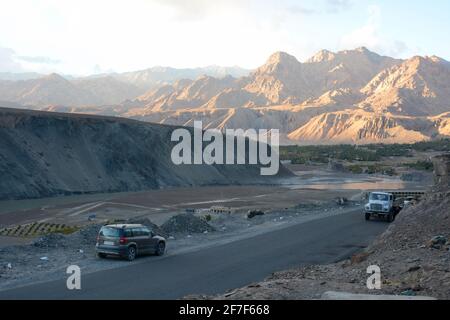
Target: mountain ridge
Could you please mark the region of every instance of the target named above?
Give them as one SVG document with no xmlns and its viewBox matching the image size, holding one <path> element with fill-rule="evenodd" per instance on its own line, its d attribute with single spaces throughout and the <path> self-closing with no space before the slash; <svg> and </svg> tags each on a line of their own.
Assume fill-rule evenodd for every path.
<svg viewBox="0 0 450 320">
<path fill-rule="evenodd" d="M 217 77 L 200 75 L 194 79 L 180 79 L 151 88 L 135 97 L 114 105 L 110 99 L 103 107 L 63 106 L 52 106 L 46 110 L 97 113 L 132 118 L 145 121 L 178 125 L 191 125 L 194 120 L 203 120 L 209 127 L 226 128 L 257 128 L 278 129 L 289 143 L 336 143 L 344 141 L 351 143 L 374 143 L 399 141 L 412 142 L 446 136 L 450 132 L 446 113 L 450 111 L 450 62 L 436 56 L 414 57 L 402 60 L 380 55 L 364 47 L 336 52 L 321 50 L 304 62 L 285 52 L 279 51 L 271 55 L 263 65 L 243 77 Z M 0 83 L 0 101 L 9 101 L 2 96 Z M 112 95 L 106 89 L 103 96 Z"/>
</svg>

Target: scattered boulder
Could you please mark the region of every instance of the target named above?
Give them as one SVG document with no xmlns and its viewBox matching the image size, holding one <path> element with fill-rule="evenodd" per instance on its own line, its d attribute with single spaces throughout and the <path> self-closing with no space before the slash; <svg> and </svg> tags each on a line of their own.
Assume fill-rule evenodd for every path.
<svg viewBox="0 0 450 320">
<path fill-rule="evenodd" d="M 249 210 L 247 216 L 248 219 L 251 219 L 257 216 L 261 216 L 265 214 L 263 211 L 259 210 Z"/>
<path fill-rule="evenodd" d="M 336 204 L 340 206 L 344 206 L 348 204 L 349 202 L 349 200 L 347 198 L 343 197 L 339 197 L 335 199 Z"/>
<path fill-rule="evenodd" d="M 187 234 L 204 233 L 205 231 L 212 232 L 216 230 L 203 219 L 202 219 L 190 214 L 181 214 L 172 217 L 161 226 L 162 231 L 169 235 L 176 234 Z"/>
<path fill-rule="evenodd" d="M 431 248 L 440 250 L 438 249 L 440 249 L 447 244 L 447 238 L 441 235 L 439 235 L 434 237 L 429 241 L 428 246 Z"/>
</svg>

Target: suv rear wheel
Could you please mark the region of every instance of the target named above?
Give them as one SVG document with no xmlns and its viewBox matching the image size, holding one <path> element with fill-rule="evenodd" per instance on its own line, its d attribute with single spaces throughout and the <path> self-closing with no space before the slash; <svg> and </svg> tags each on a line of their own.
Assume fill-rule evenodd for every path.
<svg viewBox="0 0 450 320">
<path fill-rule="evenodd" d="M 136 248 L 133 246 L 129 246 L 131 247 L 128 247 L 127 251 L 127 255 L 126 257 L 128 261 L 132 261 L 135 260 L 136 256 Z"/>
<path fill-rule="evenodd" d="M 160 256 L 164 255 L 165 251 L 165 243 L 161 241 L 161 242 L 158 243 L 156 253 L 159 257 Z"/>
<path fill-rule="evenodd" d="M 104 259 L 108 256 L 106 254 L 102 253 L 98 253 L 97 256 L 102 259 Z"/>
</svg>

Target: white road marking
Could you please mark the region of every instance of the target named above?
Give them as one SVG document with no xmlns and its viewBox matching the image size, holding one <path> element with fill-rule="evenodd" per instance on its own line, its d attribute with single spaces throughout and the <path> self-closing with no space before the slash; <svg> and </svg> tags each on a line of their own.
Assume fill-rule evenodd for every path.
<svg viewBox="0 0 450 320">
<path fill-rule="evenodd" d="M 73 217 L 89 211 L 96 208 L 106 205 L 110 205 L 123 206 L 132 207 L 136 208 L 153 210 L 157 211 L 161 211 L 163 209 L 159 208 L 153 208 L 144 206 L 125 203 L 109 202 L 99 202 L 92 204 L 92 203 L 85 205 L 80 206 L 74 209 L 83 208 L 82 210 L 78 210 L 68 215 L 71 217 Z M 86 208 L 87 205 L 92 205 L 90 206 Z"/>
</svg>

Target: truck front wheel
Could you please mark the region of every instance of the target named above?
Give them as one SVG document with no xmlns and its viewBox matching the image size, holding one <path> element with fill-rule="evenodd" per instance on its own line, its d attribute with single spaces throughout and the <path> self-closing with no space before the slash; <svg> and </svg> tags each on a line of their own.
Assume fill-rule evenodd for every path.
<svg viewBox="0 0 450 320">
<path fill-rule="evenodd" d="M 390 223 L 394 221 L 395 217 L 393 213 L 390 213 L 387 217 L 387 221 Z"/>
<path fill-rule="evenodd" d="M 370 219 L 370 213 L 365 213 L 365 220 L 369 221 Z"/>
</svg>

